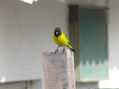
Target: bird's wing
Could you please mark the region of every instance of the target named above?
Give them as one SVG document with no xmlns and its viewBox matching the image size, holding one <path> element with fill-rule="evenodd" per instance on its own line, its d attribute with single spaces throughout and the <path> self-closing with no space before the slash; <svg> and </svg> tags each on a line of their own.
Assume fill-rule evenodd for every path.
<svg viewBox="0 0 119 89">
<path fill-rule="evenodd" d="M 62 34 L 63 34 L 65 38 L 68 42 L 69 44 L 69 40 L 67 36 L 63 31 L 62 29 Z"/>
</svg>

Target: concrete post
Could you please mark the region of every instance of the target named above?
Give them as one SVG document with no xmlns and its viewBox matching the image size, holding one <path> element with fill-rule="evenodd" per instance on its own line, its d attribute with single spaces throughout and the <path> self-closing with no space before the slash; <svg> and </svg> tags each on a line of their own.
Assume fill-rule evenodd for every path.
<svg viewBox="0 0 119 89">
<path fill-rule="evenodd" d="M 67 49 L 65 53 L 64 54 L 60 52 L 56 53 L 56 54 L 52 52 L 49 52 L 43 53 L 43 59 L 44 57 L 43 62 L 44 73 L 45 81 L 45 89 L 73 89 L 77 88 L 75 86 L 75 81 L 74 66 L 74 56 L 72 51 L 71 53 L 71 51 Z"/>
</svg>

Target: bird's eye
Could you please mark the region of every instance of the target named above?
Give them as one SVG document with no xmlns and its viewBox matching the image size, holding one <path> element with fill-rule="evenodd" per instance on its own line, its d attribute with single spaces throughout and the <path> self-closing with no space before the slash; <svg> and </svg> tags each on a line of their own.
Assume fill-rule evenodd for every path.
<svg viewBox="0 0 119 89">
<path fill-rule="evenodd" d="M 58 34 L 58 32 L 55 33 Z"/>
</svg>

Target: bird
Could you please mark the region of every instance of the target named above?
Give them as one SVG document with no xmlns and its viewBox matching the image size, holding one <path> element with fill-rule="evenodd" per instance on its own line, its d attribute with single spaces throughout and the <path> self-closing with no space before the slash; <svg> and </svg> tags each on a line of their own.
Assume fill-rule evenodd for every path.
<svg viewBox="0 0 119 89">
<path fill-rule="evenodd" d="M 58 46 L 58 47 L 55 51 L 55 54 L 57 52 L 59 47 L 60 47 L 67 46 L 71 51 L 75 52 L 75 51 L 72 47 L 69 42 L 69 39 L 68 39 L 66 34 L 64 32 L 62 28 L 58 27 L 56 27 L 52 38 L 53 38 L 54 44 L 55 42 Z M 65 48 L 63 51 L 64 53 Z"/>
</svg>

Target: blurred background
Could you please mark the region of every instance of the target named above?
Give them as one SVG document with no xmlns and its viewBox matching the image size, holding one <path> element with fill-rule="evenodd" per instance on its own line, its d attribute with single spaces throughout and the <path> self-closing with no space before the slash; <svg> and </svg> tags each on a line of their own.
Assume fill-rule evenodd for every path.
<svg viewBox="0 0 119 89">
<path fill-rule="evenodd" d="M 54 51 L 57 47 L 52 40 L 52 36 L 54 32 L 54 28 L 57 26 L 61 27 L 68 36 L 72 41 L 71 42 L 76 49 L 77 47 L 76 59 L 77 64 L 75 64 L 76 68 L 76 76 L 77 80 L 76 83 L 77 89 L 90 89 L 101 88 L 99 89 L 106 88 L 119 88 L 119 83 L 118 85 L 119 79 L 119 53 L 118 55 L 119 46 L 118 48 L 119 42 L 119 32 L 118 28 L 119 22 L 119 0 L 0 0 L 0 84 L 0 89 L 45 89 L 44 84 L 44 80 L 42 62 L 42 53 L 47 51 L 50 52 Z M 97 26 L 102 23 L 103 23 L 102 27 L 102 33 L 97 34 L 92 36 L 92 33 L 88 34 L 87 33 L 92 32 L 89 30 L 81 30 L 80 26 L 85 26 L 85 24 L 82 25 L 81 22 L 84 21 L 84 23 L 91 24 L 91 20 L 86 19 L 86 22 L 83 20 L 87 17 L 83 17 L 82 21 L 79 17 L 84 15 L 91 16 L 85 13 L 89 13 L 87 12 L 81 14 L 81 8 L 85 8 L 85 7 L 89 10 L 91 7 L 91 10 L 98 10 L 94 8 L 101 8 L 101 10 L 105 12 L 101 14 L 102 18 L 98 19 L 94 21 L 92 26 L 96 26 L 89 29 L 97 29 L 98 32 L 101 28 Z M 101 47 L 106 47 L 106 51 L 102 48 L 100 52 L 96 52 L 101 48 L 95 49 L 97 46 L 90 46 L 96 51 L 92 51 L 97 53 L 96 56 L 90 56 L 89 54 L 90 50 L 87 54 L 86 58 L 88 59 L 88 57 L 95 57 L 91 62 L 90 61 L 83 63 L 81 61 L 86 54 L 82 51 L 84 46 L 84 49 L 86 44 L 81 44 L 81 40 L 87 40 L 88 40 L 90 45 L 93 43 L 97 44 L 102 42 Z M 97 61 L 93 63 L 96 57 L 101 59 L 104 63 L 98 64 L 101 63 Z M 92 71 L 90 75 L 86 75 L 81 77 L 80 74 L 84 75 L 86 69 L 88 74 L 88 72 Z M 97 41 L 101 40 L 94 37 L 98 36 L 98 38 L 103 37 L 104 41 Z M 73 22 L 69 22 L 71 18 L 71 21 L 77 21 L 76 25 L 72 25 Z M 83 35 L 86 33 L 86 37 L 85 39 L 82 38 L 81 31 Z M 97 54 L 104 52 L 103 58 Z M 93 74 L 98 79 L 92 79 Z M 94 18 L 98 14 L 93 14 Z M 89 81 L 85 81 L 88 76 Z M 103 59 L 107 58 L 105 63 Z M 101 22 L 99 23 L 94 24 L 96 22 Z M 72 10 L 73 6 L 74 8 L 73 12 Z M 75 10 L 79 11 L 75 13 Z M 74 27 L 75 31 L 72 30 Z M 88 48 L 84 50 L 85 52 Z M 90 63 L 92 66 L 90 68 Z M 103 80 L 100 78 L 104 78 Z M 92 40 L 93 38 L 96 39 Z M 78 66 L 81 65 L 81 69 L 80 66 Z M 103 33 L 104 30 L 104 35 Z M 81 46 L 80 45 L 85 45 Z"/>
</svg>

